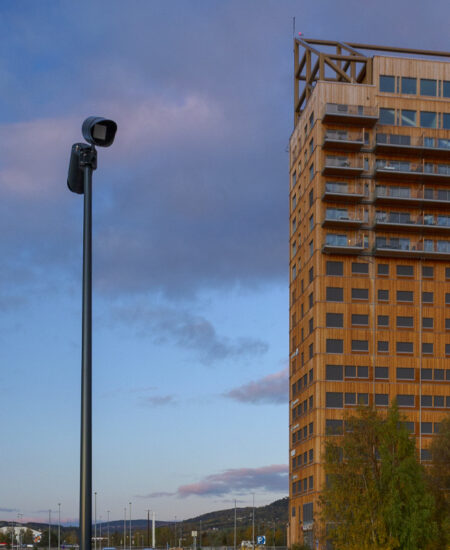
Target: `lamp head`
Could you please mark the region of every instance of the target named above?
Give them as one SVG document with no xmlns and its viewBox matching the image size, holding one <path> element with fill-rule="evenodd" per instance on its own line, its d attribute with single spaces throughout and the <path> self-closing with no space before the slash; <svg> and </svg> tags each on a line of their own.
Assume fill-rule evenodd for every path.
<svg viewBox="0 0 450 550">
<path fill-rule="evenodd" d="M 113 143 L 117 129 L 117 124 L 112 120 L 106 119 L 101 117 L 91 116 L 84 121 L 82 125 L 82 135 L 87 142 L 93 145 L 104 147 L 108 147 Z"/>
</svg>

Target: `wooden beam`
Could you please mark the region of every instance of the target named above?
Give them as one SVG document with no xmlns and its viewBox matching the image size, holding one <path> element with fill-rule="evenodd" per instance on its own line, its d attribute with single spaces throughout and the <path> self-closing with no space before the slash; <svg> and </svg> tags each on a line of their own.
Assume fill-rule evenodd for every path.
<svg viewBox="0 0 450 550">
<path fill-rule="evenodd" d="M 344 43 L 348 46 L 355 48 L 367 50 L 378 51 L 390 52 L 395 53 L 404 53 L 408 54 L 429 56 L 440 57 L 450 57 L 450 52 L 437 51 L 427 50 L 413 49 L 393 47 L 375 45 L 371 45 L 355 43 Z"/>
<path fill-rule="evenodd" d="M 344 79 L 349 82 L 351 82 L 351 79 L 347 73 L 346 73 L 339 67 L 335 64 L 327 57 L 325 57 L 325 63 L 329 66 L 338 74 Z"/>
<path fill-rule="evenodd" d="M 325 71 L 324 54 L 321 53 L 319 57 L 319 80 L 325 80 Z"/>
</svg>

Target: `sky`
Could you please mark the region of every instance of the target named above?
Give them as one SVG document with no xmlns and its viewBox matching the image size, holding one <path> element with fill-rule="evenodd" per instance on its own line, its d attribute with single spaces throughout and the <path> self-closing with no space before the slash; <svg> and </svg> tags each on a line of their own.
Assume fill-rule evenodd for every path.
<svg viewBox="0 0 450 550">
<path fill-rule="evenodd" d="M 162 520 L 179 520 L 235 505 L 263 505 L 288 495 L 288 141 L 293 128 L 292 88 L 293 26 L 306 37 L 449 51 L 449 4 L 447 0 L 310 1 L 276 0 L 77 0 L 2 0 L 0 4 L 0 235 L 0 386 L 1 390 L 0 519 L 47 520 L 49 508 L 66 522 L 78 521 L 81 339 L 81 282 L 83 197 L 70 192 L 65 185 L 71 144 L 81 141 L 81 123 L 90 114 L 114 119 L 119 126 L 113 146 L 99 150 L 93 190 L 93 490 L 97 492 L 97 519 L 120 519 L 131 501 L 133 518 L 144 518 L 149 508 Z"/>
</svg>

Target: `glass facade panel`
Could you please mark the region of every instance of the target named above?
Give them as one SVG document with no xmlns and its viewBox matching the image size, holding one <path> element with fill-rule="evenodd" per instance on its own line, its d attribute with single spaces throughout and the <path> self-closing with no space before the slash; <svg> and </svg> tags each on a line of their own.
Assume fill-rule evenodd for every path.
<svg viewBox="0 0 450 550">
<path fill-rule="evenodd" d="M 380 75 L 379 80 L 379 86 L 380 92 L 396 93 L 395 92 L 395 78 L 394 76 L 384 75 Z"/>
<path fill-rule="evenodd" d="M 420 79 L 420 95 L 429 96 L 436 96 L 437 94 L 437 81 L 433 79 Z"/>
<path fill-rule="evenodd" d="M 416 120 L 416 111 L 410 110 L 402 110 L 401 113 L 401 125 L 404 126 L 414 127 L 417 125 Z"/>
<path fill-rule="evenodd" d="M 437 126 L 437 116 L 436 112 L 431 112 L 421 111 L 420 114 L 420 126 L 423 128 L 436 128 Z"/>
<path fill-rule="evenodd" d="M 393 109 L 380 108 L 379 113 L 379 123 L 385 125 L 395 125 L 395 110 Z"/>
<path fill-rule="evenodd" d="M 416 78 L 406 77 L 402 77 L 401 80 L 401 93 L 404 94 L 411 94 L 415 95 L 417 92 L 417 80 Z"/>
</svg>

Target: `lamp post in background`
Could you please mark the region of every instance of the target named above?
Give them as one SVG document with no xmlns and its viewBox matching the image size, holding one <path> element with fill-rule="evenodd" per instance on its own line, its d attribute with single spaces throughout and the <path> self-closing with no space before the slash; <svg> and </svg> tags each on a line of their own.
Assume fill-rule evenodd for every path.
<svg viewBox="0 0 450 550">
<path fill-rule="evenodd" d="M 97 152 L 95 146 L 108 147 L 113 143 L 118 124 L 113 121 L 99 117 L 89 117 L 83 122 L 82 131 L 83 136 L 88 143 L 77 143 L 72 146 L 67 183 L 70 190 L 75 193 L 84 195 L 83 254 L 82 328 L 82 366 L 81 389 L 81 427 L 80 460 L 80 550 L 90 550 L 92 543 L 91 539 L 92 533 L 92 173 L 97 167 Z"/>
<path fill-rule="evenodd" d="M 51 550 L 51 509 L 49 509 L 49 530 L 48 539 L 49 537 L 48 546 L 49 550 Z"/>
<path fill-rule="evenodd" d="M 61 503 L 58 503 L 58 550 L 60 550 L 61 544 L 60 546 L 61 524 Z"/>
<path fill-rule="evenodd" d="M 111 511 L 107 510 L 107 531 L 108 549 L 110 546 L 110 512 Z"/>
</svg>

